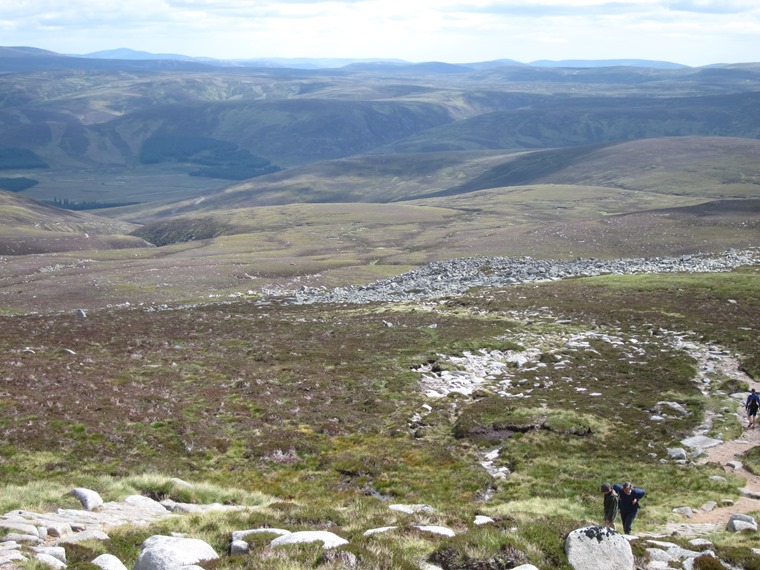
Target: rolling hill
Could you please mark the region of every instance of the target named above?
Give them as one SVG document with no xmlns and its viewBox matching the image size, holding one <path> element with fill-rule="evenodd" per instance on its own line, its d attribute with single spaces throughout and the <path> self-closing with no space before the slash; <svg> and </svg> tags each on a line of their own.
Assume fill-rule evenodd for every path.
<svg viewBox="0 0 760 570">
<path fill-rule="evenodd" d="M 8 307 L 64 307 L 80 297 L 102 305 L 121 298 L 130 302 L 176 302 L 264 289 L 303 278 L 324 285 L 359 284 L 430 261 L 473 255 L 596 256 L 676 254 L 758 245 L 754 200 L 758 198 L 760 68 L 754 63 L 701 68 L 616 65 L 577 67 L 535 66 L 506 61 L 451 66 L 444 63 L 361 62 L 332 69 L 260 68 L 177 61 L 74 58 L 27 48 L 4 48 L 0 54 L 0 175 L 19 191 L 4 196 L 1 242 L 9 274 L 34 275 Z M 97 285 L 84 294 L 77 289 L 93 268 L 78 265 L 82 250 L 97 263 Z M 53 210 L 29 199 L 98 208 L 86 215 Z M 38 268 L 65 265 L 68 285 Z"/>
<path fill-rule="evenodd" d="M 136 222 L 181 214 L 204 213 L 257 206 L 296 203 L 359 202 L 382 203 L 452 196 L 490 189 L 539 184 L 556 184 L 613 188 L 676 196 L 682 195 L 705 200 L 721 198 L 758 196 L 760 180 L 760 140 L 725 137 L 667 137 L 601 145 L 579 146 L 549 150 L 510 152 L 454 152 L 366 155 L 331 161 L 325 161 L 231 185 L 202 197 L 157 208 L 129 209 L 128 219 Z"/>
<path fill-rule="evenodd" d="M 698 69 L 537 67 L 502 61 L 475 65 L 366 63 L 339 70 L 231 69 L 193 62 L 89 60 L 22 48 L 0 48 L 0 185 L 0 227 L 0 468 L 2 512 L 25 519 L 5 526 L 41 534 L 54 518 L 33 516 L 33 510 L 59 514 L 76 506 L 71 488 L 96 488 L 108 504 L 166 510 L 152 499 L 179 510 L 160 522 L 108 528 L 109 541 L 62 542 L 70 568 L 88 568 L 106 550 L 131 567 L 150 535 L 197 536 L 222 555 L 215 568 L 511 568 L 524 565 L 570 570 L 564 542 L 569 532 L 601 517 L 600 481 L 632 479 L 650 491 L 635 528 L 643 536 L 663 536 L 696 558 L 670 565 L 758 569 L 754 533 L 729 533 L 721 516 L 757 513 L 757 483 L 700 450 L 674 449 L 695 433 L 736 445 L 729 456 L 754 474 L 760 467 L 760 435 L 742 428 L 741 402 L 760 371 L 760 267 L 749 253 L 720 255 L 720 265 L 699 264 L 703 254 L 760 247 L 760 150 L 757 64 Z M 328 550 L 317 544 L 274 550 L 269 534 L 316 528 L 345 536 L 350 546 Z M 633 537 L 636 568 L 669 554 Z M 721 524 L 689 526 L 684 507 Z M 464 276 L 469 292 L 444 287 L 436 299 L 427 294 Z M 37 200 L 53 200 L 60 205 L 94 208 L 89 212 L 63 210 Z M 379 280 L 390 295 L 379 299 L 367 285 Z M 7 541 L 10 553 L 33 552 L 30 547 Z M 405 302 L 384 302 L 403 290 Z M 689 539 L 709 532 L 710 544 Z M 501 255 L 516 259 L 460 259 Z M 50 535 L 68 531 L 56 523 Z"/>
<path fill-rule="evenodd" d="M 139 248 L 149 246 L 143 240 L 127 235 L 137 227 L 133 224 L 111 220 L 86 213 L 66 211 L 39 203 L 17 195 L 0 190 L 0 255 L 21 255 L 79 250 L 106 250 L 128 248 Z"/>
</svg>

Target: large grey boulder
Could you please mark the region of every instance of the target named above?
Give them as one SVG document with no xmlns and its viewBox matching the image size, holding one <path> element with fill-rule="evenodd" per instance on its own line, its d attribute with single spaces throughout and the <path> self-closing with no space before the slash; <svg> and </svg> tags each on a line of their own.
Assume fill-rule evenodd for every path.
<svg viewBox="0 0 760 570">
<path fill-rule="evenodd" d="M 210 545 L 199 539 L 155 535 L 150 537 L 143 542 L 142 549 L 132 570 L 178 570 L 183 567 L 217 559 L 218 555 Z"/>
<path fill-rule="evenodd" d="M 624 536 L 611 529 L 598 526 L 592 526 L 577 529 L 571 532 L 566 539 L 565 550 L 570 565 L 576 570 L 634 570 L 634 559 L 630 544 Z"/>
<path fill-rule="evenodd" d="M 76 488 L 71 491 L 73 496 L 79 500 L 85 510 L 91 511 L 103 505 L 103 500 L 97 492 L 86 488 Z"/>
</svg>

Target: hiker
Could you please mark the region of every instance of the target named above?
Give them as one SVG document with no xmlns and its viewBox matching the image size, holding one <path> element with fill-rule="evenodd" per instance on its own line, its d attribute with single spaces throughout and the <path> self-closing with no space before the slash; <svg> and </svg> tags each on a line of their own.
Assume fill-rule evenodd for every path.
<svg viewBox="0 0 760 570">
<path fill-rule="evenodd" d="M 623 526 L 624 534 L 631 535 L 631 527 L 637 515 L 640 505 L 640 500 L 644 497 L 645 493 L 644 489 L 637 488 L 630 482 L 625 482 L 623 485 L 615 484 L 612 489 L 619 494 L 619 510 Z"/>
<path fill-rule="evenodd" d="M 611 483 L 606 482 L 601 485 L 601 491 L 604 495 L 604 526 L 615 530 L 615 520 L 618 514 L 619 500 L 617 492 L 613 489 Z"/>
<path fill-rule="evenodd" d="M 755 389 L 753 387 L 746 401 L 745 405 L 745 409 L 747 414 L 748 422 L 748 429 L 754 428 L 758 411 L 758 408 L 760 408 L 760 395 L 757 394 Z"/>
</svg>

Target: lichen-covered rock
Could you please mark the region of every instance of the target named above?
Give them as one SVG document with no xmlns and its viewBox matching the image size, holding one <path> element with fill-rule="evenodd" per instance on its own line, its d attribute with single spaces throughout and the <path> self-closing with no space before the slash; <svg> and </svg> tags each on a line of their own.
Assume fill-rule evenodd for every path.
<svg viewBox="0 0 760 570">
<path fill-rule="evenodd" d="M 598 526 L 592 526 L 577 529 L 569 534 L 566 540 L 565 551 L 571 566 L 576 570 L 634 570 L 634 557 L 629 543 L 624 536 L 611 529 Z"/>
</svg>

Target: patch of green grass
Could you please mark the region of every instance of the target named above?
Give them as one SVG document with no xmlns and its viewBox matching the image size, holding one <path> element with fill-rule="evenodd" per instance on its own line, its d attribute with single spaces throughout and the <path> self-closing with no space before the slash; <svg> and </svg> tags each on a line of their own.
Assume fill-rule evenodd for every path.
<svg viewBox="0 0 760 570">
<path fill-rule="evenodd" d="M 744 466 L 747 470 L 756 475 L 760 475 L 760 446 L 757 446 L 750 449 L 744 453 L 742 457 Z"/>
</svg>

